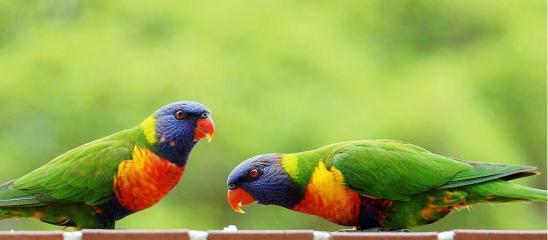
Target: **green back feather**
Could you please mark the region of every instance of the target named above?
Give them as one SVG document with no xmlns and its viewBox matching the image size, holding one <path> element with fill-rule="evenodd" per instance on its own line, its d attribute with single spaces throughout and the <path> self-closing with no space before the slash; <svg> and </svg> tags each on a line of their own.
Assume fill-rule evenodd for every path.
<svg viewBox="0 0 548 240">
<path fill-rule="evenodd" d="M 114 197 L 112 188 L 114 176 L 121 161 L 131 159 L 132 150 L 136 142 L 142 142 L 143 136 L 141 128 L 137 127 L 85 144 L 59 156 L 43 166 L 16 180 L 0 186 L 0 206 L 32 206 L 57 203 L 84 202 L 91 205 L 101 204 Z"/>
</svg>

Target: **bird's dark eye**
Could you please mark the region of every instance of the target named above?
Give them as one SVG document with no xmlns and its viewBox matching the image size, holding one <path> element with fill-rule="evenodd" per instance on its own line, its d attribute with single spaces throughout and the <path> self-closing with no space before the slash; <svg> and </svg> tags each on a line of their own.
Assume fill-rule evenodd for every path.
<svg viewBox="0 0 548 240">
<path fill-rule="evenodd" d="M 249 173 L 249 177 L 253 179 L 258 177 L 260 174 L 258 170 L 259 169 L 254 168 L 250 170 Z"/>
<path fill-rule="evenodd" d="M 209 113 L 205 112 L 204 112 L 200 114 L 200 118 L 207 118 L 209 115 Z"/>
<path fill-rule="evenodd" d="M 185 118 L 186 116 L 186 114 L 182 111 L 178 110 L 180 111 L 176 111 L 175 116 L 176 119 L 181 120 Z"/>
</svg>

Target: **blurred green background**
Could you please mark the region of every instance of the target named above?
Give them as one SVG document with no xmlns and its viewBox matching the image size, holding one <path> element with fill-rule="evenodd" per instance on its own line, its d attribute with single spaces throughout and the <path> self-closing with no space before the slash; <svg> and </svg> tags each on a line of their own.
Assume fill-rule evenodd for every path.
<svg viewBox="0 0 548 240">
<path fill-rule="evenodd" d="M 176 100 L 194 100 L 211 107 L 217 127 L 216 137 L 211 144 L 200 143 L 193 152 L 183 180 L 174 191 L 154 207 L 126 218 L 118 223 L 119 228 L 160 229 L 183 228 L 202 230 L 222 228 L 231 223 L 242 229 L 301 229 L 334 230 L 342 228 L 317 217 L 300 214 L 278 207 L 253 204 L 241 215 L 233 212 L 226 203 L 226 177 L 237 163 L 258 153 L 301 151 L 340 141 L 362 139 L 396 139 L 412 142 L 438 153 L 469 160 L 538 166 L 543 175 L 516 181 L 535 187 L 546 189 L 546 2 L 542 0 L 480 1 L 369 1 L 358 0 L 336 1 L 128 1 L 85 1 L 69 0 L 27 1 L 3 0 L 0 6 L 0 182 L 14 179 L 36 168 L 61 153 L 94 139 L 134 126 L 160 106 Z M 493 205 L 486 204 L 457 212 L 434 224 L 413 230 L 443 230 L 461 228 L 515 229 L 544 229 L 546 225 L 546 204 L 513 203 Z M 0 221 L 0 229 L 60 229 L 37 220 Z"/>
</svg>

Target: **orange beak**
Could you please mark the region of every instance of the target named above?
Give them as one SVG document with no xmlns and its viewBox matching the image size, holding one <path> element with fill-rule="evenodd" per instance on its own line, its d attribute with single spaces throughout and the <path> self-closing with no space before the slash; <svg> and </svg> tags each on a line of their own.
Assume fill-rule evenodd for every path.
<svg viewBox="0 0 548 240">
<path fill-rule="evenodd" d="M 196 125 L 194 134 L 194 138 L 195 140 L 199 140 L 203 138 L 207 138 L 210 143 L 213 138 L 213 137 L 215 129 L 214 123 L 211 117 L 208 116 L 207 118 L 201 118 L 196 121 Z"/>
<path fill-rule="evenodd" d="M 241 188 L 236 188 L 232 190 L 228 190 L 227 195 L 229 204 L 233 210 L 239 213 L 246 213 L 239 207 L 248 205 L 255 201 L 255 199 L 246 191 Z"/>
</svg>

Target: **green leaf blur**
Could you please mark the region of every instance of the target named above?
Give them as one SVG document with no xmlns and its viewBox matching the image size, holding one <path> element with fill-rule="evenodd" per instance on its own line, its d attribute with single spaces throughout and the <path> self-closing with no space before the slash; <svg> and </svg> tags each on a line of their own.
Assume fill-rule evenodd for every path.
<svg viewBox="0 0 548 240">
<path fill-rule="evenodd" d="M 219 229 L 233 223 L 241 229 L 301 229 L 336 230 L 341 228 L 322 219 L 297 213 L 275 206 L 250 205 L 244 215 L 233 213 L 226 201 L 226 177 L 236 164 L 253 155 L 271 152 L 297 152 L 340 141 L 360 139 L 397 139 L 411 142 L 438 153 L 469 160 L 538 166 L 544 175 L 517 181 L 530 186 L 546 189 L 546 2 L 541 0 L 424 1 L 410 0 L 389 1 L 357 0 L 335 1 L 218 1 L 138 1 L 72 0 L 26 1 L 6 0 L 0 3 L 0 182 L 8 181 L 27 173 L 67 150 L 97 138 L 134 126 L 160 106 L 176 100 L 194 100 L 211 107 L 217 127 L 215 139 L 210 145 L 202 141 L 193 151 L 186 173 L 178 187 L 156 206 L 128 217 L 118 223 L 118 228 L 161 229 Z M 461 228 L 505 229 L 544 229 L 546 225 L 546 204 L 513 203 L 492 205 L 486 204 L 457 212 L 434 224 L 413 230 L 443 230 Z M 0 229 L 60 229 L 34 220 L 9 220 L 0 222 Z"/>
</svg>

